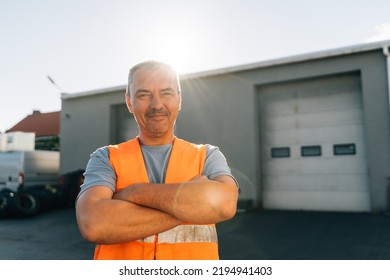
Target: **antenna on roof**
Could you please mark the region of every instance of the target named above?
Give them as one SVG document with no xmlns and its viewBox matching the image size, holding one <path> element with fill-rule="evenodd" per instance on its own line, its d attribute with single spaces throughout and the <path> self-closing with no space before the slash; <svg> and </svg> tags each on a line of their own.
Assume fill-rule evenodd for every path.
<svg viewBox="0 0 390 280">
<path fill-rule="evenodd" d="M 62 89 L 57 85 L 51 77 L 47 75 L 47 77 L 52 84 L 57 87 L 60 91 L 60 93 L 62 93 Z"/>
</svg>

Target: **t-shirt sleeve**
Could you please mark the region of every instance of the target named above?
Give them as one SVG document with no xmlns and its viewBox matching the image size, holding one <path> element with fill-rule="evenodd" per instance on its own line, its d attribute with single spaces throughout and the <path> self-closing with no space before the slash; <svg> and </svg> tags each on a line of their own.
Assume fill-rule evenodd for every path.
<svg viewBox="0 0 390 280">
<path fill-rule="evenodd" d="M 203 175 L 207 176 L 210 180 L 212 180 L 221 175 L 227 175 L 232 177 L 236 182 L 236 183 L 238 187 L 238 183 L 237 181 L 232 174 L 225 157 L 222 153 L 218 147 L 212 145 L 206 144 L 206 159 L 203 171 Z"/>
<path fill-rule="evenodd" d="M 109 158 L 109 154 L 108 147 L 106 146 L 96 150 L 96 151 L 92 153 L 86 167 L 86 170 L 84 174 L 84 183 L 80 186 L 80 190 L 79 195 L 86 190 L 92 187 L 97 186 L 106 186 L 115 192 L 116 180 L 116 174 L 110 163 Z"/>
</svg>

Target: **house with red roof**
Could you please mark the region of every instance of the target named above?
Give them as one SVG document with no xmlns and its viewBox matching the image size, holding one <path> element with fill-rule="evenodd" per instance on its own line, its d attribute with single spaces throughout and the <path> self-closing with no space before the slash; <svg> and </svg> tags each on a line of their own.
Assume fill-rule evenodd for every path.
<svg viewBox="0 0 390 280">
<path fill-rule="evenodd" d="M 35 150 L 59 150 L 60 144 L 60 111 L 50 112 L 46 113 L 42 113 L 38 110 L 34 110 L 33 113 L 27 116 L 11 128 L 5 132 L 7 133 L 12 132 L 31 132 L 35 133 Z"/>
</svg>

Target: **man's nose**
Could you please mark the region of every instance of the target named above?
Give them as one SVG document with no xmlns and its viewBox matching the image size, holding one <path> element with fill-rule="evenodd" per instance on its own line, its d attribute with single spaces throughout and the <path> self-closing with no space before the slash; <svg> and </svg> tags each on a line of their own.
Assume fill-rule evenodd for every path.
<svg viewBox="0 0 390 280">
<path fill-rule="evenodd" d="M 159 95 L 153 95 L 153 97 L 151 101 L 151 107 L 157 109 L 161 108 L 163 106 L 161 101 L 162 101 Z"/>
</svg>

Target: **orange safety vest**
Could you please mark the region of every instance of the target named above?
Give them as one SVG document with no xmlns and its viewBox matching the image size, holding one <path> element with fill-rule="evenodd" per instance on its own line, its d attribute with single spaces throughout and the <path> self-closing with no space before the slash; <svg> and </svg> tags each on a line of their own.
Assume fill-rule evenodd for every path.
<svg viewBox="0 0 390 280">
<path fill-rule="evenodd" d="M 128 259 L 139 260 L 146 259 L 169 260 L 214 260 L 219 259 L 218 252 L 218 245 L 216 229 L 214 224 L 204 225 L 198 225 L 187 223 L 183 224 L 164 232 L 138 240 L 125 243 L 108 245 L 97 245 L 95 249 L 94 259 L 119 259 L 123 260 Z M 136 183 L 145 182 L 149 182 L 138 137 L 118 145 L 109 146 L 110 162 L 114 169 L 117 176 L 116 189 L 117 191 Z M 191 180 L 194 177 L 202 174 L 206 156 L 206 149 L 204 145 L 196 145 L 175 137 L 167 169 L 165 183 L 177 183 Z"/>
</svg>

